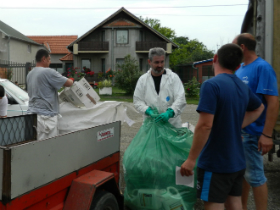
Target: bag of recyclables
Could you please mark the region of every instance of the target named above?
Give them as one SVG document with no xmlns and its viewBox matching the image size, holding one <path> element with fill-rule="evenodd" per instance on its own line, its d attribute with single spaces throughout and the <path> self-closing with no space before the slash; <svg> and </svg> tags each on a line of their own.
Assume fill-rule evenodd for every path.
<svg viewBox="0 0 280 210">
<path fill-rule="evenodd" d="M 192 210 L 196 201 L 196 188 L 188 187 L 184 185 L 176 185 L 176 179 L 175 170 L 176 166 L 180 167 L 187 158 L 190 150 L 193 138 L 193 133 L 187 128 L 175 128 L 169 123 L 160 122 L 156 123 L 154 119 L 149 117 L 145 119 L 143 124 L 139 131 L 130 144 L 125 153 L 123 158 L 124 176 L 126 184 L 124 195 L 125 201 L 125 205 L 132 210 L 142 210 L 146 209 L 155 210 Z M 196 174 L 195 172 L 194 182 L 194 186 L 196 186 Z M 196 173 L 196 168 L 194 170 Z"/>
</svg>

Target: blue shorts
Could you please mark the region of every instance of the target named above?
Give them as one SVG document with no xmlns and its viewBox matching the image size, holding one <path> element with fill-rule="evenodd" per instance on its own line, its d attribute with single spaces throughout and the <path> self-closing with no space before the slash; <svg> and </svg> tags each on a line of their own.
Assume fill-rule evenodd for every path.
<svg viewBox="0 0 280 210">
<path fill-rule="evenodd" d="M 262 152 L 258 150 L 258 144 L 259 136 L 248 134 L 242 131 L 243 143 L 246 162 L 246 169 L 244 177 L 247 182 L 253 187 L 257 187 L 263 185 L 267 180 L 264 173 L 263 159 Z"/>
</svg>

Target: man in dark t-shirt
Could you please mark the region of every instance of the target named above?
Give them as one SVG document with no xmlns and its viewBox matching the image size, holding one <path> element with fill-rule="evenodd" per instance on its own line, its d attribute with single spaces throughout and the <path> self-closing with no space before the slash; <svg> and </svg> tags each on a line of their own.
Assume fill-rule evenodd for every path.
<svg viewBox="0 0 280 210">
<path fill-rule="evenodd" d="M 191 148 L 188 159 L 182 164 L 181 170 L 181 174 L 187 176 L 192 175 L 196 160 L 199 157 L 197 168 L 198 172 L 197 191 L 198 198 L 202 199 L 206 210 L 223 210 L 225 206 L 230 209 L 242 209 L 241 201 L 242 185 L 242 181 L 246 166 L 241 136 L 241 129 L 257 119 L 260 115 L 264 108 L 261 102 L 243 82 L 232 73 L 239 67 L 243 57 L 242 51 L 240 47 L 234 44 L 226 44 L 219 49 L 213 60 L 213 65 L 215 73 L 215 77 L 204 82 L 201 88 L 199 105 L 196 109 L 200 116 L 195 130 L 192 148 Z"/>
</svg>

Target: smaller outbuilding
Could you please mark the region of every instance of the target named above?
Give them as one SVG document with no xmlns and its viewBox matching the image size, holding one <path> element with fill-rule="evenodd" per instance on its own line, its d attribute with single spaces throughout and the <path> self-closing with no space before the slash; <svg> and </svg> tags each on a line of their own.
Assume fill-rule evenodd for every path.
<svg viewBox="0 0 280 210">
<path fill-rule="evenodd" d="M 178 74 L 181 79 L 182 83 L 186 83 L 194 77 L 196 78 L 198 82 L 202 83 L 208 79 L 214 77 L 214 72 L 212 68 L 213 59 L 206 59 L 208 60 L 197 61 L 197 62 L 179 65 L 176 66 L 174 70 L 174 72 Z"/>
<path fill-rule="evenodd" d="M 202 83 L 207 80 L 213 77 L 214 77 L 214 71 L 212 66 L 213 62 L 213 58 L 209 59 L 196 62 L 193 63 L 193 66 L 198 72 L 196 76 L 197 79 L 198 77 L 198 82 Z"/>
</svg>

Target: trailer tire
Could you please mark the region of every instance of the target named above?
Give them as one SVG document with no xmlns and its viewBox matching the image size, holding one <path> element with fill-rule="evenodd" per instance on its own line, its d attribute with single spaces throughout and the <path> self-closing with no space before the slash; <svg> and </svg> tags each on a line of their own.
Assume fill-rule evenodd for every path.
<svg viewBox="0 0 280 210">
<path fill-rule="evenodd" d="M 119 210 L 118 202 L 117 201 L 115 197 L 112 193 L 106 191 L 103 191 L 99 192 L 94 196 L 90 210 Z"/>
</svg>

